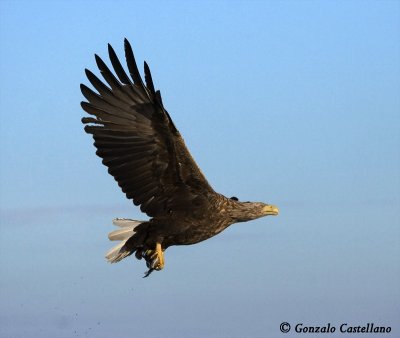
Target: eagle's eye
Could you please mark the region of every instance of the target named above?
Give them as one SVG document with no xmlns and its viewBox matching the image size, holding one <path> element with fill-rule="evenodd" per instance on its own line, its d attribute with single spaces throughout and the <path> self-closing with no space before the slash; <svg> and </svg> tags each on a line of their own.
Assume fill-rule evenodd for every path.
<svg viewBox="0 0 400 338">
<path fill-rule="evenodd" d="M 238 201 L 238 198 L 234 196 L 230 198 L 231 200 Z"/>
</svg>

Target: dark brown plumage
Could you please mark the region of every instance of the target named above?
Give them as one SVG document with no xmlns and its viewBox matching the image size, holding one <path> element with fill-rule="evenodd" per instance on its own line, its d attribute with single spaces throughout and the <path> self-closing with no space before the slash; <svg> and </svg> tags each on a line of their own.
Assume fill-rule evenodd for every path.
<svg viewBox="0 0 400 338">
<path fill-rule="evenodd" d="M 146 276 L 154 270 L 161 270 L 164 265 L 163 251 L 169 246 L 193 244 L 209 238 L 217 234 L 233 223 L 246 221 L 269 215 L 277 215 L 278 211 L 277 207 L 258 202 L 239 202 L 237 198 L 227 198 L 213 190 L 187 149 L 181 136 L 163 105 L 160 91 L 155 91 L 149 67 L 144 62 L 145 85 L 141 79 L 129 41 L 125 40 L 125 55 L 130 77 L 125 72 L 112 47 L 108 45 L 109 56 L 117 78 L 113 74 L 103 61 L 95 54 L 97 66 L 108 86 L 87 69 L 85 70 L 87 77 L 97 93 L 81 83 L 81 90 L 88 102 L 82 102 L 81 106 L 92 117 L 84 117 L 85 131 L 93 136 L 97 154 L 128 198 L 144 212 L 151 217 L 149 221 L 138 221 L 123 219 L 114 219 L 114 223 L 122 228 L 109 234 L 110 240 L 121 240 L 120 244 L 110 250 L 106 257 L 111 262 L 116 262 L 133 253 L 139 258 L 144 258 L 149 268 Z"/>
</svg>

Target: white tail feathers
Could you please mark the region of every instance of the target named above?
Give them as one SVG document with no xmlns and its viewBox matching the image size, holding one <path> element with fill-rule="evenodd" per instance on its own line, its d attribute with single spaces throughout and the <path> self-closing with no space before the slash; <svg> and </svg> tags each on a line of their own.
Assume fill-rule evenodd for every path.
<svg viewBox="0 0 400 338">
<path fill-rule="evenodd" d="M 120 240 L 121 242 L 106 253 L 106 259 L 111 263 L 115 263 L 132 254 L 131 250 L 125 247 L 126 242 L 135 234 L 135 228 L 140 224 L 144 222 L 142 221 L 127 219 L 118 218 L 113 220 L 113 224 L 122 228 L 109 233 L 108 238 L 112 241 L 116 241 Z"/>
<path fill-rule="evenodd" d="M 117 218 L 113 220 L 113 224 L 120 227 L 126 227 L 131 226 L 135 227 L 140 224 L 144 222 L 145 221 L 140 221 L 129 219 L 121 218 Z"/>
<path fill-rule="evenodd" d="M 120 243 L 107 252 L 105 258 L 106 256 L 107 261 L 111 263 L 115 263 L 120 261 L 124 258 L 130 255 L 132 252 L 128 249 L 125 246 L 127 240 L 125 240 Z"/>
</svg>

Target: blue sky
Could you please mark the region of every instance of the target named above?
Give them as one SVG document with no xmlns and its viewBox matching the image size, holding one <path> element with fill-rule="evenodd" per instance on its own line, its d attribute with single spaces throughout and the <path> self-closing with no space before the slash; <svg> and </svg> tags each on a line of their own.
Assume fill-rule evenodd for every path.
<svg viewBox="0 0 400 338">
<path fill-rule="evenodd" d="M 400 274 L 400 154 L 400 3 L 396 1 L 219 1 L 160 2 L 96 1 L 77 2 L 1 1 L 0 6 L 0 112 L 0 212 L 0 335 L 6 337 L 109 337 L 115 334 L 120 337 L 253 337 L 278 336 L 281 321 L 314 325 L 349 323 L 360 326 L 368 322 L 392 326 L 392 336 L 399 332 Z M 91 138 L 82 131 L 79 83 L 86 83 L 84 67 L 97 73 L 93 53 L 107 59 L 107 43 L 111 43 L 123 60 L 123 37 L 129 38 L 140 67 L 144 59 L 150 64 L 155 84 L 162 92 L 164 102 L 198 164 L 216 190 L 229 196 L 277 204 L 282 214 L 233 226 L 218 236 L 195 246 L 172 248 L 166 252 L 166 268 L 143 281 L 144 263 L 129 259 L 117 265 L 107 265 L 102 255 L 110 246 L 107 237 L 113 217 L 147 218 L 125 198 L 94 153 Z"/>
</svg>

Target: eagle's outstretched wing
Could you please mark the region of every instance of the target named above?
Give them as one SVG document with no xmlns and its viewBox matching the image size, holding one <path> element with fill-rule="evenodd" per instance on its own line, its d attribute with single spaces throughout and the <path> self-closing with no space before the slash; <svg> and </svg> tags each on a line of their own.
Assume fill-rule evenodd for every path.
<svg viewBox="0 0 400 338">
<path fill-rule="evenodd" d="M 93 117 L 84 117 L 85 131 L 93 135 L 97 150 L 96 154 L 102 158 L 102 163 L 108 167 L 108 172 L 113 176 L 128 198 L 133 200 L 135 205 L 140 205 L 142 211 L 153 217 L 166 215 L 174 211 L 189 212 L 206 201 L 208 194 L 214 192 L 188 151 L 181 136 L 163 105 L 159 91 L 155 91 L 148 64 L 144 64 L 146 86 L 142 80 L 129 42 L 125 39 L 125 51 L 127 64 L 132 80 L 128 77 L 110 44 L 108 47 L 110 59 L 118 79 L 113 74 L 103 61 L 95 54 L 98 67 L 108 86 L 107 86 L 86 68 L 86 75 L 98 94 L 81 83 L 81 90 L 88 102 L 82 102 L 81 107 Z"/>
</svg>

